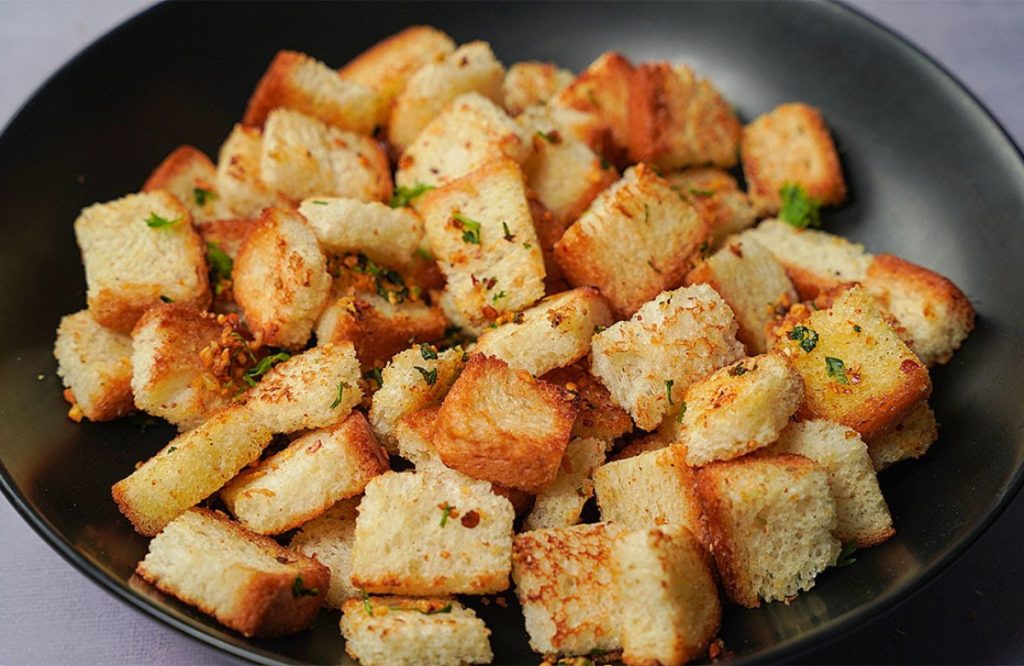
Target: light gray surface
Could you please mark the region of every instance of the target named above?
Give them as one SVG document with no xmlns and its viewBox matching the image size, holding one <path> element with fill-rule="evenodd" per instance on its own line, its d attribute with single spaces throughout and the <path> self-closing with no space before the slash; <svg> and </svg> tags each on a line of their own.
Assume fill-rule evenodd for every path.
<svg viewBox="0 0 1024 666">
<path fill-rule="evenodd" d="M 5 501 L 0 501 L 0 664 L 223 664 L 238 663 L 140 614 L 106 594 L 56 554 L 28 527 Z M 960 561 L 903 606 L 811 656 L 812 661 L 870 662 L 881 661 L 1024 663 L 1024 571 L 1020 557 L 1024 543 L 1024 498 L 1018 498 L 996 525 Z M 921 46 L 964 82 L 993 112 L 1019 144 L 1024 142 L 1024 93 L 1021 66 L 1024 62 L 1024 2 L 968 2 L 914 3 L 859 0 L 852 3 Z M 0 125 L 5 125 L 14 112 L 53 71 L 88 43 L 148 3 L 142 0 L 107 0 L 103 2 L 16 2 L 0 0 Z"/>
</svg>

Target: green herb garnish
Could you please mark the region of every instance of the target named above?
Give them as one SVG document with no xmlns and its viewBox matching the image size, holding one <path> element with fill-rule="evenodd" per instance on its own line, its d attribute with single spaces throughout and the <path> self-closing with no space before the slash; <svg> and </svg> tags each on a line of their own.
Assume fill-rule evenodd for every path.
<svg viewBox="0 0 1024 666">
<path fill-rule="evenodd" d="M 460 213 L 456 213 L 452 216 L 459 224 L 463 232 L 462 239 L 464 243 L 480 245 L 481 241 L 481 224 Z"/>
<path fill-rule="evenodd" d="M 662 274 L 662 270 L 658 269 L 654 263 L 653 264 L 653 260 L 648 260 L 647 263 L 651 268 L 653 270 L 658 274 Z"/>
<path fill-rule="evenodd" d="M 427 249 L 422 247 L 418 247 L 415 251 L 414 255 L 426 261 L 433 261 L 434 257 L 432 253 Z"/>
<path fill-rule="evenodd" d="M 665 384 L 666 392 L 669 405 L 675 405 L 672 397 L 672 389 L 674 384 L 674 380 L 670 379 L 664 382 Z"/>
<path fill-rule="evenodd" d="M 160 216 L 156 213 L 151 211 L 150 216 L 144 221 L 150 228 L 158 229 L 171 227 L 180 221 L 180 218 L 168 219 Z"/>
<path fill-rule="evenodd" d="M 561 143 L 561 138 L 557 130 L 553 130 L 550 132 L 537 131 L 536 134 L 538 136 L 550 143 L 554 145 Z"/>
<path fill-rule="evenodd" d="M 319 594 L 318 588 L 305 588 L 303 584 L 302 576 L 298 576 L 293 580 L 292 591 L 293 598 L 299 598 L 303 596 L 315 596 Z"/>
<path fill-rule="evenodd" d="M 860 333 L 862 330 L 861 326 L 854 324 L 853 326 L 853 330 L 858 333 Z"/>
<path fill-rule="evenodd" d="M 714 196 L 715 192 L 712 190 L 693 188 L 689 188 L 689 193 L 697 197 L 706 198 Z"/>
<path fill-rule="evenodd" d="M 681 423 L 683 419 L 686 412 L 687 406 L 685 402 L 680 403 L 680 408 L 676 416 L 676 422 Z"/>
<path fill-rule="evenodd" d="M 811 352 L 817 345 L 819 338 L 817 332 L 803 325 L 796 325 L 788 334 L 788 338 L 792 340 L 799 341 L 799 346 L 806 352 Z"/>
<path fill-rule="evenodd" d="M 194 200 L 198 206 L 202 207 L 217 198 L 216 194 L 210 190 L 198 187 L 195 187 L 193 191 Z"/>
<path fill-rule="evenodd" d="M 335 399 L 331 404 L 329 409 L 334 409 L 338 407 L 341 403 L 343 399 L 343 394 L 345 389 L 349 388 L 349 384 L 345 382 L 339 382 L 337 390 L 337 395 Z"/>
<path fill-rule="evenodd" d="M 211 272 L 211 281 L 229 280 L 232 276 L 233 264 L 232 258 L 225 252 L 220 247 L 216 242 L 207 242 L 207 259 Z"/>
<path fill-rule="evenodd" d="M 533 249 L 532 248 L 532 244 L 528 242 L 524 242 L 523 244 L 523 248 L 527 250 Z"/>
<path fill-rule="evenodd" d="M 367 380 L 371 380 L 376 382 L 378 386 L 382 386 L 383 382 L 382 373 L 380 368 L 375 368 L 363 374 L 363 378 Z"/>
<path fill-rule="evenodd" d="M 365 612 L 370 616 L 374 616 L 374 610 L 370 600 L 369 595 L 365 591 L 361 591 L 361 595 L 363 602 L 363 607 Z"/>
<path fill-rule="evenodd" d="M 492 298 L 492 302 L 497 303 L 497 301 L 507 296 L 506 292 L 504 290 L 500 290 L 499 292 L 495 294 Z"/>
<path fill-rule="evenodd" d="M 848 542 L 843 545 L 835 566 L 838 567 L 845 567 L 851 565 L 856 562 L 856 557 L 853 557 L 857 550 L 856 542 Z"/>
<path fill-rule="evenodd" d="M 257 362 L 254 366 L 250 368 L 242 375 L 242 379 L 248 384 L 253 387 L 257 385 L 259 379 L 271 369 L 274 365 L 287 360 L 292 356 L 286 352 L 279 352 L 264 357 Z"/>
<path fill-rule="evenodd" d="M 310 203 L 317 205 L 326 206 L 329 202 L 322 200 L 312 200 Z"/>
<path fill-rule="evenodd" d="M 431 190 L 436 189 L 432 185 L 421 183 L 417 183 L 413 186 L 408 188 L 403 186 L 396 187 L 389 201 L 390 208 L 398 208 L 407 206 L 418 197 Z"/>
<path fill-rule="evenodd" d="M 748 372 L 748 369 L 741 364 L 743 363 L 739 363 L 731 368 L 728 372 L 731 376 L 740 376 Z"/>
<path fill-rule="evenodd" d="M 503 221 L 502 223 L 504 234 L 504 240 L 512 243 L 515 239 L 515 235 L 511 233 L 507 223 Z"/>
<path fill-rule="evenodd" d="M 799 185 L 788 183 L 779 188 L 782 202 L 778 217 L 795 227 L 802 228 L 810 227 L 817 228 L 821 226 L 819 209 L 821 205 L 819 201 L 809 196 L 804 188 Z"/>
<path fill-rule="evenodd" d="M 352 269 L 356 273 L 371 275 L 374 279 L 374 286 L 377 294 L 391 303 L 400 303 L 410 296 L 410 290 L 399 273 L 378 265 L 364 254 L 358 254 L 356 264 Z"/>
<path fill-rule="evenodd" d="M 421 355 L 424 360 L 436 360 L 439 358 L 438 353 L 436 348 L 428 344 L 424 343 L 420 345 L 420 349 Z"/>
<path fill-rule="evenodd" d="M 426 383 L 431 386 L 435 384 L 437 380 L 437 369 L 432 369 L 428 370 L 422 367 L 418 366 L 414 366 L 414 369 L 418 371 L 423 377 Z"/>
<path fill-rule="evenodd" d="M 455 512 L 455 507 L 451 506 L 446 502 L 439 506 L 442 512 L 442 516 L 439 523 L 440 527 L 445 527 L 447 523 L 449 518 Z"/>
<path fill-rule="evenodd" d="M 844 362 L 840 359 L 833 357 L 826 357 L 825 360 L 826 369 L 828 376 L 834 379 L 837 383 L 845 385 L 849 383 L 847 376 Z"/>
<path fill-rule="evenodd" d="M 160 295 L 159 299 L 163 302 L 166 303 L 171 303 L 175 302 L 171 298 L 164 295 Z"/>
</svg>

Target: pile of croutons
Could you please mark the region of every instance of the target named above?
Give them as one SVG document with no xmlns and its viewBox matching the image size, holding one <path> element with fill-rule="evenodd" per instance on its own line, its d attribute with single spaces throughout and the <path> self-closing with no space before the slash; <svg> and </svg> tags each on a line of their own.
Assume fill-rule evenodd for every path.
<svg viewBox="0 0 1024 666">
<path fill-rule="evenodd" d="M 875 471 L 926 452 L 937 436 L 928 367 L 948 360 L 974 325 L 974 310 L 956 285 L 930 270 L 820 231 L 820 207 L 843 203 L 847 190 L 834 143 L 817 109 L 786 103 L 744 125 L 717 89 L 686 67 L 603 54 L 578 76 L 547 63 L 520 62 L 506 69 L 484 41 L 460 45 L 431 27 L 412 27 L 376 45 L 338 71 L 304 54 L 284 50 L 275 57 L 214 162 L 189 145 L 173 151 L 135 194 L 84 209 L 74 225 L 86 272 L 88 309 L 62 319 L 54 348 L 74 420 L 106 421 L 140 410 L 176 425 L 181 433 L 113 487 L 113 498 L 138 532 L 153 538 L 138 575 L 246 636 L 278 636 L 307 629 L 323 606 L 339 609 L 346 651 L 365 665 L 489 663 L 490 629 L 454 595 L 499 595 L 514 586 L 533 650 L 554 659 L 599 654 L 633 664 L 678 665 L 706 654 L 720 627 L 721 598 L 744 607 L 793 598 L 851 550 L 881 543 L 895 532 Z M 601 521 L 581 524 L 584 508 L 594 497 Z"/>
</svg>

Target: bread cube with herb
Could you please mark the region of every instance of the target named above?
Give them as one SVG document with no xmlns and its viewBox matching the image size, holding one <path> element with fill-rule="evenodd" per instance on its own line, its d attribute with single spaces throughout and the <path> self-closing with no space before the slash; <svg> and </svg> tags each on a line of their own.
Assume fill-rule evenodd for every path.
<svg viewBox="0 0 1024 666">
<path fill-rule="evenodd" d="M 926 401 L 921 401 L 903 421 L 890 431 L 866 441 L 868 452 L 876 471 L 880 471 L 902 460 L 919 458 L 925 454 L 938 437 L 938 426 L 935 415 Z"/>
<path fill-rule="evenodd" d="M 544 381 L 563 387 L 573 398 L 578 410 L 576 419 L 573 424 L 572 438 L 596 438 L 606 442 L 606 448 L 610 447 L 612 441 L 633 429 L 633 423 L 628 413 L 614 401 L 608 390 L 589 371 L 590 364 L 588 359 L 582 359 L 574 364 L 550 371 L 541 377 Z"/>
<path fill-rule="evenodd" d="M 365 599 L 354 599 L 344 603 L 340 628 L 345 641 L 346 652 L 363 666 L 418 666 L 425 663 L 441 666 L 462 666 L 466 664 L 491 663 L 493 656 L 489 642 L 490 631 L 476 613 L 451 598 L 369 597 Z"/>
<path fill-rule="evenodd" d="M 230 280 L 232 276 L 233 262 L 245 241 L 256 226 L 254 220 L 239 218 L 223 218 L 214 220 L 205 221 L 197 224 L 197 229 L 207 248 L 207 261 L 211 269 L 211 283 L 211 287 L 216 291 L 217 285 L 212 278 L 217 277 L 224 280 Z"/>
<path fill-rule="evenodd" d="M 558 93 L 550 102 L 559 117 L 572 119 L 566 124 L 569 131 L 614 163 L 625 162 L 630 135 L 630 102 L 634 81 L 634 65 L 621 54 L 616 52 L 605 52 L 596 59 L 572 82 Z M 567 116 L 565 110 L 575 112 Z"/>
<path fill-rule="evenodd" d="M 841 546 L 832 534 L 837 524 L 836 506 L 831 493 L 827 471 L 803 456 L 785 455 L 746 457 L 726 462 L 715 462 L 697 471 L 697 485 L 712 537 L 712 549 L 724 589 L 733 602 L 748 608 L 758 607 L 761 601 L 786 600 L 812 587 L 817 574 L 836 562 Z"/>
<path fill-rule="evenodd" d="M 219 512 L 203 509 L 191 509 L 170 523 L 150 542 L 148 553 L 135 569 L 139 575 L 158 589 L 214 617 L 221 623 L 247 636 L 271 638 L 296 633 L 309 627 L 318 613 L 331 576 L 327 568 L 307 557 L 282 547 L 271 539 L 252 534 Z"/>
<path fill-rule="evenodd" d="M 211 300 L 204 246 L 193 226 L 190 212 L 170 193 L 161 190 L 126 196 L 108 203 L 94 204 L 84 209 L 73 223 L 85 270 L 89 312 L 99 324 L 123 333 L 128 333 L 146 310 L 167 300 L 203 310 L 207 308 Z"/>
<path fill-rule="evenodd" d="M 439 406 L 434 406 L 407 414 L 398 420 L 394 432 L 394 437 L 399 455 L 412 463 L 419 469 L 424 466 L 437 465 L 443 465 L 433 443 Z"/>
<path fill-rule="evenodd" d="M 360 84 L 375 90 L 380 98 L 382 109 L 389 110 L 395 98 L 402 90 L 408 81 L 420 68 L 440 61 L 455 50 L 455 44 L 447 34 L 431 26 L 422 25 L 409 27 L 375 44 L 355 57 L 339 70 L 340 76 L 345 80 Z"/>
<path fill-rule="evenodd" d="M 573 73 L 559 67 L 553 62 L 523 61 L 512 64 L 506 72 L 502 86 L 502 98 L 504 107 L 511 115 L 518 115 L 531 106 L 544 104 L 573 81 L 575 77 Z"/>
<path fill-rule="evenodd" d="M 132 339 L 124 334 L 104 327 L 97 323 L 87 309 L 61 318 L 53 351 L 58 364 L 57 372 L 65 385 L 64 397 L 71 405 L 68 415 L 72 420 L 79 421 L 84 417 L 92 421 L 107 421 L 127 414 L 134 410 L 132 386 Z"/>
<path fill-rule="evenodd" d="M 618 317 L 628 317 L 663 290 L 679 287 L 707 236 L 707 227 L 694 207 L 682 200 L 654 170 L 644 163 L 627 170 L 619 181 L 598 195 L 589 208 L 565 233 L 555 246 L 555 257 L 566 279 L 574 286 L 594 286 L 600 289 Z"/>
<path fill-rule="evenodd" d="M 349 499 L 341 500 L 319 516 L 302 525 L 289 542 L 289 549 L 311 558 L 328 568 L 330 572 L 330 580 L 323 602 L 326 607 L 340 609 L 346 600 L 361 597 L 361 591 L 352 586 L 349 576 L 351 571 L 351 551 L 354 540 L 355 523 L 360 496 Z"/>
<path fill-rule="evenodd" d="M 757 118 L 743 129 L 741 147 L 743 169 L 751 200 L 761 216 L 773 216 L 784 206 L 782 189 L 787 186 L 801 188 L 807 197 L 822 205 L 838 205 L 846 199 L 846 187 L 837 151 L 829 130 L 819 110 L 804 103 L 786 103 Z"/>
<path fill-rule="evenodd" d="M 594 493 L 594 486 L 591 477 L 593 473 L 605 460 L 605 442 L 597 438 L 573 439 L 568 445 L 554 482 L 537 494 L 532 510 L 523 523 L 523 531 L 545 528 L 566 527 L 580 523 L 580 516 L 585 504 Z"/>
<path fill-rule="evenodd" d="M 217 166 L 217 193 L 230 216 L 241 218 L 255 218 L 265 207 L 279 205 L 288 205 L 288 199 L 268 185 L 262 177 L 260 163 L 263 150 L 263 134 L 260 129 L 236 124 L 231 133 L 220 148 Z"/>
<path fill-rule="evenodd" d="M 161 162 L 148 178 L 142 188 L 143 192 L 163 190 L 175 196 L 191 213 L 193 221 L 197 224 L 224 217 L 227 211 L 218 193 L 216 167 L 205 153 L 189 145 L 184 145 L 177 148 Z"/>
<path fill-rule="evenodd" d="M 386 116 L 377 92 L 371 87 L 342 78 L 339 73 L 311 56 L 296 51 L 282 50 L 275 55 L 249 100 L 243 119 L 244 125 L 261 127 L 272 111 L 279 108 L 287 108 L 318 119 L 340 129 L 363 134 L 372 134 L 376 126 L 382 123 Z"/>
<path fill-rule="evenodd" d="M 736 339 L 737 324 L 730 308 L 709 285 L 695 285 L 662 293 L 642 306 L 630 320 L 618 322 L 593 336 L 591 370 L 610 392 L 617 403 L 629 411 L 638 427 L 648 431 L 655 429 L 667 414 L 675 415 L 679 408 L 677 400 L 689 386 L 717 369 L 742 358 L 742 346 Z"/>
<path fill-rule="evenodd" d="M 752 226 L 756 220 L 755 211 L 746 193 L 740 189 L 735 178 L 726 170 L 714 167 L 692 167 L 684 170 L 666 174 L 665 178 L 673 189 L 697 208 L 709 229 L 709 247 L 713 249 L 719 247 L 728 236 L 738 233 Z"/>
</svg>

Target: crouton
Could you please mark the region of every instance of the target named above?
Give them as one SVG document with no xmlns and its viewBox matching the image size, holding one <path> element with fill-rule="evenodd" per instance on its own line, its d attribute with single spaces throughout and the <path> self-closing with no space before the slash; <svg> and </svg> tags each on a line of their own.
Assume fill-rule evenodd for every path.
<svg viewBox="0 0 1024 666">
<path fill-rule="evenodd" d="M 206 221 L 197 225 L 197 229 L 207 248 L 208 263 L 211 250 L 211 245 L 215 245 L 217 250 L 224 252 L 233 262 L 245 241 L 256 226 L 253 220 L 240 218 L 226 218 Z M 222 277 L 230 278 L 229 274 Z M 213 286 L 216 291 L 216 285 Z"/>
<path fill-rule="evenodd" d="M 615 402 L 608 391 L 589 371 L 589 362 L 584 359 L 576 363 L 550 372 L 541 377 L 544 381 L 564 387 L 575 400 L 578 410 L 572 433 L 572 438 L 598 438 L 608 444 L 633 429 L 633 423 L 628 413 Z"/>
<path fill-rule="evenodd" d="M 788 183 L 802 186 L 810 197 L 825 205 L 839 205 L 846 198 L 846 187 L 837 151 L 827 126 L 819 110 L 802 103 L 787 103 L 779 106 L 769 113 L 760 116 L 743 129 L 741 147 L 743 169 L 751 201 L 761 216 L 775 215 L 781 207 L 780 189 Z"/>
<path fill-rule="evenodd" d="M 620 163 L 624 161 L 629 143 L 630 127 L 630 99 L 634 76 L 634 66 L 618 52 L 605 52 L 593 62 L 571 83 L 551 99 L 551 105 L 559 109 L 568 109 L 580 114 L 573 124 L 573 133 L 613 162 Z"/>
<path fill-rule="evenodd" d="M 233 267 L 233 288 L 235 300 L 244 312 L 247 323 L 260 343 L 287 348 L 300 348 L 307 343 L 315 323 L 325 306 L 330 294 L 331 278 L 326 269 L 326 260 L 310 227 L 300 215 L 288 210 L 272 208 L 266 209 L 241 248 Z"/>
<path fill-rule="evenodd" d="M 569 228 L 555 246 L 555 257 L 566 278 L 574 286 L 594 286 L 599 288 L 618 317 L 628 317 L 663 290 L 679 287 L 692 264 L 692 259 L 707 238 L 707 227 L 694 207 L 684 201 L 648 166 L 642 164 L 626 170 L 622 179 L 598 195 L 587 211 Z"/>
<path fill-rule="evenodd" d="M 710 557 L 706 549 L 684 526 L 673 526 L 632 532 L 623 535 L 617 540 L 612 552 L 612 573 L 620 605 L 623 662 L 629 666 L 653 664 L 679 666 L 703 654 L 719 629 L 722 611 L 716 583 L 710 567 Z"/>
<path fill-rule="evenodd" d="M 620 529 L 613 524 L 598 523 L 523 532 L 514 538 L 512 553 L 512 572 L 518 598 L 522 606 L 530 646 L 536 652 L 547 654 L 585 655 L 595 650 L 609 651 L 621 648 L 620 630 L 620 608 L 611 573 L 612 547 Z"/>
<path fill-rule="evenodd" d="M 512 369 L 502 360 L 474 353 L 446 396 L 437 417 L 434 444 L 445 465 L 474 477 L 534 493 L 539 492 L 554 481 L 568 443 L 576 410 L 571 398 L 564 389 L 536 379 L 525 371 Z"/>
<path fill-rule="evenodd" d="M 695 267 L 686 278 L 686 284 L 706 283 L 712 286 L 729 305 L 737 319 L 738 327 L 737 336 L 752 356 L 767 351 L 765 328 L 781 308 L 783 312 L 798 300 L 798 295 L 785 271 L 772 254 L 752 238 L 736 237 L 726 241 L 725 246 Z"/>
<path fill-rule="evenodd" d="M 732 461 L 713 463 L 697 471 L 697 485 L 712 535 L 713 552 L 725 591 L 733 602 L 748 608 L 757 607 L 761 601 L 784 600 L 813 587 L 815 575 L 836 562 L 842 545 L 831 535 L 837 524 L 836 507 L 830 492 L 827 473 L 820 466 L 804 457 L 786 454 L 773 457 L 747 457 Z"/>
<path fill-rule="evenodd" d="M 518 115 L 530 106 L 544 104 L 574 80 L 575 76 L 570 71 L 560 68 L 555 63 L 534 61 L 524 61 L 515 63 L 507 69 L 502 86 L 503 107 L 512 115 Z"/>
<path fill-rule="evenodd" d="M 412 463 L 419 469 L 425 465 L 443 465 L 433 443 L 437 414 L 439 410 L 438 405 L 407 414 L 398 420 L 394 432 L 394 437 L 399 455 Z"/>
<path fill-rule="evenodd" d="M 290 549 L 313 559 L 328 568 L 330 572 L 330 582 L 324 598 L 324 606 L 339 609 L 346 600 L 361 597 L 360 591 L 353 587 L 349 579 L 351 568 L 351 550 L 354 539 L 355 522 L 359 497 L 340 501 L 318 517 L 302 525 L 292 538 L 289 544 Z"/>
<path fill-rule="evenodd" d="M 477 332 L 504 313 L 515 313 L 533 304 L 544 295 L 544 268 L 542 255 L 534 229 L 520 170 L 516 163 L 506 160 L 491 163 L 464 177 L 432 191 L 417 199 L 414 205 L 423 219 L 431 248 L 448 281 L 442 303 L 461 315 L 454 322 Z"/>
<path fill-rule="evenodd" d="M 577 524 L 580 520 L 580 515 L 587 500 L 593 496 L 594 490 L 591 474 L 605 461 L 605 444 L 602 440 L 593 438 L 570 440 L 554 482 L 537 494 L 533 508 L 523 523 L 523 531 L 545 528 L 566 527 Z"/>
<path fill-rule="evenodd" d="M 855 543 L 858 548 L 873 546 L 886 540 L 895 533 L 890 513 L 879 486 L 867 447 L 855 431 L 830 421 L 820 419 L 790 424 L 781 434 L 778 441 L 763 451 L 768 454 L 790 453 L 803 456 L 817 463 L 828 473 L 830 489 L 836 504 L 837 522 L 833 535 L 843 543 Z"/>
<path fill-rule="evenodd" d="M 524 370 L 537 376 L 556 368 L 568 366 L 587 355 L 590 350 L 590 341 L 596 329 L 606 327 L 613 322 L 606 302 L 596 288 L 583 287 L 549 297 L 521 313 L 512 321 L 486 331 L 478 339 L 475 351 L 502 359 L 514 368 Z"/>
<path fill-rule="evenodd" d="M 637 67 L 633 76 L 629 105 L 628 126 L 629 132 L 628 141 L 629 155 L 632 161 L 650 163 L 666 169 L 707 164 L 724 167 L 735 166 L 741 135 L 741 125 L 734 111 L 718 90 L 707 79 L 699 79 L 692 69 L 684 65 L 674 66 L 667 63 L 644 63 Z"/>
<path fill-rule="evenodd" d="M 597 468 L 593 475 L 595 490 L 602 520 L 609 521 L 629 529 L 647 529 L 663 525 L 683 525 L 706 544 L 709 539 L 697 491 L 694 471 L 685 463 L 686 451 L 684 446 L 674 445 L 607 463 Z"/>
<path fill-rule="evenodd" d="M 363 201 L 383 201 L 390 197 L 392 190 L 390 167 L 386 154 L 377 142 L 371 137 L 338 129 L 309 116 L 286 109 L 276 109 L 268 116 L 264 129 L 258 170 L 268 187 L 279 192 L 292 201 L 319 196 L 333 196 L 353 198 Z"/>
<path fill-rule="evenodd" d="M 444 184 L 462 177 L 495 160 L 509 159 L 522 164 L 532 151 L 532 143 L 528 134 L 494 102 L 478 93 L 470 92 L 457 97 L 432 120 L 423 129 L 407 147 L 399 160 L 395 180 L 399 187 L 412 187 L 423 184 L 434 186 Z"/>
<path fill-rule="evenodd" d="M 866 441 L 888 432 L 905 419 L 916 406 L 930 395 L 931 383 L 927 369 L 914 353 L 904 344 L 878 310 L 872 298 L 859 285 L 841 294 L 829 309 L 812 312 L 804 322 L 793 327 L 776 347 L 792 361 L 805 383 L 805 401 L 798 414 L 802 419 L 823 418 L 838 422 L 859 432 Z"/>
<path fill-rule="evenodd" d="M 355 57 L 339 70 L 341 78 L 376 90 L 381 100 L 382 108 L 389 110 L 394 99 L 402 90 L 411 76 L 423 66 L 438 62 L 455 50 L 455 44 L 447 34 L 431 26 L 411 26 L 375 44 Z"/>
<path fill-rule="evenodd" d="M 77 421 L 84 417 L 94 421 L 112 420 L 131 412 L 134 408 L 132 388 L 132 341 L 130 337 L 102 326 L 96 322 L 87 310 L 62 317 L 58 328 L 53 352 L 58 364 L 57 372 L 66 388 L 65 396 L 72 405 L 69 417 Z"/>
<path fill-rule="evenodd" d="M 647 431 L 654 430 L 668 413 L 678 411 L 673 395 L 679 396 L 694 382 L 743 356 L 742 346 L 736 339 L 737 325 L 730 308 L 712 288 L 706 285 L 696 285 L 663 293 L 641 307 L 631 320 L 616 323 L 593 336 L 591 370 L 610 392 L 615 401 L 629 412 L 638 426 Z"/>
<path fill-rule="evenodd" d="M 432 468 L 427 471 L 412 473 L 386 473 L 372 480 L 366 487 L 356 524 L 351 581 L 357 587 L 371 593 L 420 595 L 463 594 L 490 594 L 508 589 L 514 511 L 508 500 L 493 493 L 490 484 Z"/>
<path fill-rule="evenodd" d="M 346 652 L 363 666 L 417 666 L 426 663 L 438 666 L 461 666 L 465 664 L 491 663 L 493 656 L 489 642 L 490 631 L 474 611 L 449 598 L 428 598 L 372 597 L 365 600 L 350 600 L 344 604 L 340 628 L 345 641 Z"/>
<path fill-rule="evenodd" d="M 193 227 L 190 213 L 174 196 L 164 191 L 152 191 L 86 207 L 73 223 L 85 270 L 89 311 L 99 324 L 123 333 L 128 333 L 146 310 L 168 300 L 202 310 L 208 308 L 211 298 L 203 243 Z"/>
<path fill-rule="evenodd" d="M 899 461 L 922 457 L 938 437 L 938 427 L 934 413 L 925 400 L 918 404 L 906 418 L 891 431 L 867 441 L 868 451 L 877 472 Z"/>
<path fill-rule="evenodd" d="M 198 224 L 223 217 L 227 212 L 222 200 L 218 195 L 216 167 L 207 155 L 192 146 L 184 145 L 176 149 L 161 162 L 148 178 L 142 188 L 143 193 L 158 190 L 164 190 L 175 196 L 190 212 L 194 221 Z"/>
<path fill-rule="evenodd" d="M 488 43 L 475 41 L 461 46 L 438 61 L 425 64 L 410 77 L 401 92 L 395 97 L 389 120 L 388 137 L 391 144 L 400 152 L 413 143 L 422 130 L 455 98 L 465 93 L 476 92 L 492 100 L 500 100 L 504 68 L 494 55 Z"/>
<path fill-rule="evenodd" d="M 696 207 L 709 228 L 709 248 L 716 248 L 729 236 L 740 232 L 753 225 L 756 219 L 755 212 L 746 193 L 740 189 L 734 177 L 723 169 L 711 167 L 695 167 L 666 174 L 665 178 L 672 188 Z"/>
<path fill-rule="evenodd" d="M 217 167 L 217 191 L 227 212 L 238 218 L 255 218 L 263 208 L 276 205 L 288 205 L 287 198 L 278 193 L 265 182 L 261 174 L 260 163 L 263 146 L 262 130 L 237 124 L 220 149 Z"/>
<path fill-rule="evenodd" d="M 296 633 L 309 627 L 319 611 L 330 577 L 328 569 L 311 559 L 282 547 L 271 539 L 251 534 L 219 512 L 202 509 L 193 509 L 176 518 L 150 542 L 148 553 L 135 569 L 139 575 L 158 589 L 215 617 L 219 622 L 247 636 L 274 637 Z"/>
<path fill-rule="evenodd" d="M 363 134 L 371 134 L 376 126 L 384 121 L 379 95 L 373 88 L 343 78 L 335 71 L 316 59 L 299 52 L 284 50 L 277 53 L 250 98 L 243 119 L 244 125 L 261 127 L 271 112 L 278 108 L 288 108 L 318 119 L 340 129 Z"/>
<path fill-rule="evenodd" d="M 297 527 L 322 513 L 338 501 L 360 494 L 370 479 L 388 470 L 388 456 L 376 441 L 364 416 L 355 411 L 345 421 L 325 429 L 312 431 L 292 441 L 286 448 L 242 472 L 223 488 L 220 495 L 228 508 L 245 527 L 257 533 L 275 535 Z"/>
<path fill-rule="evenodd" d="M 764 354 L 720 369 L 687 389 L 682 399 L 685 408 L 675 420 L 676 440 L 687 447 L 686 462 L 692 466 L 701 466 L 716 460 L 731 460 L 767 445 L 776 440 L 804 399 L 804 389 L 802 377 L 784 355 Z"/>
</svg>

